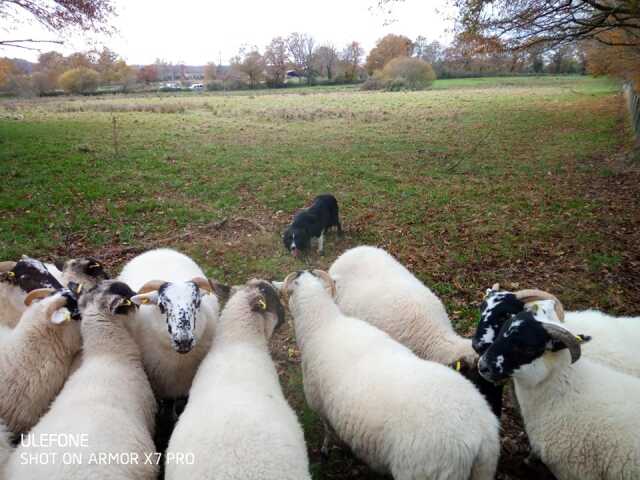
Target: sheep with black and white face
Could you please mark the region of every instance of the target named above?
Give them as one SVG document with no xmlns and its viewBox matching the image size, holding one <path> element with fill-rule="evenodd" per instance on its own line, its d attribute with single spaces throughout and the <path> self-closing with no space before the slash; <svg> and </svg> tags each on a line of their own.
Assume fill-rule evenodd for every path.
<svg viewBox="0 0 640 480">
<path fill-rule="evenodd" d="M 207 278 L 202 270 L 192 259 L 181 253 L 168 249 L 158 249 L 141 254 L 126 264 L 118 278 L 138 292 L 131 300 L 140 306 L 135 321 L 128 325 L 141 349 L 144 365 L 155 393 L 159 398 L 174 399 L 187 395 L 197 368 L 209 349 L 214 336 L 220 308 L 219 298 L 228 295 L 228 287 Z"/>
<path fill-rule="evenodd" d="M 512 292 L 501 290 L 497 284 L 488 290 L 481 306 L 480 321 L 473 339 L 473 347 L 480 354 L 487 350 L 493 342 L 497 333 L 507 320 L 520 312 L 529 311 L 535 316 L 571 329 L 578 329 L 586 334 L 597 337 L 598 341 L 588 344 L 584 349 L 585 357 L 622 372 L 640 378 L 640 358 L 637 354 L 637 346 L 640 342 L 640 317 L 614 317 L 596 310 L 572 311 L 567 312 L 558 298 L 547 292 L 535 289 L 529 289 Z"/>
<path fill-rule="evenodd" d="M 640 389 L 640 380 L 585 358 L 581 358 L 582 346 L 592 338 L 581 334 L 577 334 L 555 323 L 540 320 L 544 317 L 524 310 L 506 321 L 493 342 L 480 358 L 478 370 L 489 381 L 501 383 L 513 377 L 517 398 L 534 454 L 540 458 L 559 480 L 630 480 L 640 478 Z"/>
<path fill-rule="evenodd" d="M 11 328 L 15 327 L 26 308 L 24 301 L 30 291 L 47 288 L 58 290 L 62 289 L 62 285 L 43 263 L 27 256 L 23 256 L 17 263 L 12 261 L 0 262 L 0 325 Z"/>
</svg>

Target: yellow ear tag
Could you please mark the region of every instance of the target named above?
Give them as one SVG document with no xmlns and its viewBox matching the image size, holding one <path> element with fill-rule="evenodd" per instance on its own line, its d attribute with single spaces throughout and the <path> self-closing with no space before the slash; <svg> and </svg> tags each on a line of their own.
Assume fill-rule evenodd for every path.
<svg viewBox="0 0 640 480">
<path fill-rule="evenodd" d="M 7 275 L 10 279 L 11 278 L 15 277 L 15 273 L 13 271 L 9 271 L 8 273 L 7 271 Z"/>
<path fill-rule="evenodd" d="M 582 337 L 578 336 L 576 336 L 577 341 L 580 343 L 582 343 L 584 341 Z"/>
<path fill-rule="evenodd" d="M 259 304 L 261 309 L 264 310 L 268 309 L 267 308 L 267 305 L 264 299 L 260 298 L 258 301 L 258 305 Z"/>
<path fill-rule="evenodd" d="M 124 306 L 128 306 L 132 305 L 132 304 L 131 300 L 127 299 L 125 299 L 123 303 Z"/>
<path fill-rule="evenodd" d="M 458 373 L 461 369 L 461 363 L 459 359 L 457 362 L 456 360 L 455 368 L 457 372 L 458 370 Z"/>
<path fill-rule="evenodd" d="M 149 299 L 147 298 L 143 298 L 141 301 L 141 303 L 145 305 L 149 303 Z"/>
</svg>

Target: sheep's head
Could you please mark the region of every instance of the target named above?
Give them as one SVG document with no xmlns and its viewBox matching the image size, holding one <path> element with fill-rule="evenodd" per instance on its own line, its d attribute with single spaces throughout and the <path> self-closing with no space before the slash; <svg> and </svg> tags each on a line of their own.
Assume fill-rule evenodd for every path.
<svg viewBox="0 0 640 480">
<path fill-rule="evenodd" d="M 167 327 L 173 348 L 179 353 L 189 353 L 193 348 L 197 341 L 195 333 L 201 301 L 204 295 L 215 294 L 221 297 L 229 295 L 229 287 L 212 280 L 197 277 L 190 281 L 182 282 L 167 282 L 159 280 L 154 280 L 146 283 L 131 300 L 138 305 L 155 305 L 166 318 Z"/>
<path fill-rule="evenodd" d="M 62 272 L 65 283 L 71 281 L 83 286 L 86 289 L 91 289 L 100 282 L 110 278 L 101 262 L 92 257 L 81 257 L 83 258 L 72 259 L 65 262 L 62 268 Z"/>
<path fill-rule="evenodd" d="M 278 282 L 273 282 L 273 285 L 279 290 L 284 302 L 286 306 L 288 306 L 290 297 L 295 289 L 299 286 L 300 282 L 306 278 L 313 278 L 320 282 L 327 289 L 331 296 L 335 298 L 336 294 L 336 287 L 335 282 L 327 272 L 315 269 L 310 271 L 304 270 L 289 274 L 282 283 Z"/>
<path fill-rule="evenodd" d="M 581 344 L 592 339 L 587 336 L 574 334 L 562 326 L 537 319 L 532 312 L 523 311 L 507 320 L 491 345 L 480 358 L 478 368 L 480 373 L 486 380 L 496 383 L 506 381 L 509 377 L 538 368 L 544 369 L 543 362 L 535 362 L 547 352 L 553 352 L 568 349 L 571 355 L 571 363 L 577 362 L 581 355 Z"/>
<path fill-rule="evenodd" d="M 28 293 L 37 289 L 49 288 L 57 290 L 62 289 L 62 285 L 58 281 L 49 271 L 43 263 L 35 259 L 24 256 L 17 262 L 0 262 L 0 281 L 8 282 L 21 288 L 24 292 Z"/>
<path fill-rule="evenodd" d="M 496 283 L 492 288 L 488 289 L 480 308 L 480 318 L 478 326 L 472 340 L 472 347 L 479 354 L 484 353 L 491 345 L 505 322 L 513 316 L 525 310 L 536 312 L 540 310 L 547 310 L 543 313 L 553 314 L 548 319 L 559 321 L 564 321 L 564 309 L 559 299 L 550 293 L 535 289 L 529 289 L 512 292 L 501 290 Z"/>
<path fill-rule="evenodd" d="M 114 280 L 107 280 L 100 283 L 92 289 L 82 292 L 79 297 L 78 304 L 80 312 L 83 313 L 89 309 L 95 312 L 103 313 L 111 315 L 126 315 L 135 310 L 135 305 L 131 300 L 135 293 L 128 285 L 122 282 Z"/>
<path fill-rule="evenodd" d="M 475 333 L 472 339 L 472 347 L 478 354 L 482 354 L 488 349 L 495 339 L 502 326 L 511 316 L 521 312 L 524 308 L 524 303 L 520 300 L 511 292 L 499 290 L 497 283 L 493 288 L 487 290 L 485 297 L 480 307 L 480 319 Z"/>
<path fill-rule="evenodd" d="M 72 310 L 77 312 L 77 303 L 70 301 L 70 297 L 67 290 L 56 290 L 51 288 L 33 289 L 26 297 L 24 302 L 27 307 L 32 308 L 32 305 L 37 302 L 37 307 L 45 308 L 45 318 L 55 325 L 61 325 L 70 321 L 73 317 Z"/>
<path fill-rule="evenodd" d="M 247 301 L 252 312 L 256 314 L 261 323 L 260 330 L 264 332 L 266 338 L 269 339 L 273 334 L 284 322 L 285 310 L 280 300 L 278 292 L 272 284 L 266 281 L 258 279 L 252 279 L 243 287 L 238 289 L 237 292 L 245 292 L 244 300 L 239 298 L 240 301 Z M 233 299 L 228 302 L 233 302 Z"/>
</svg>

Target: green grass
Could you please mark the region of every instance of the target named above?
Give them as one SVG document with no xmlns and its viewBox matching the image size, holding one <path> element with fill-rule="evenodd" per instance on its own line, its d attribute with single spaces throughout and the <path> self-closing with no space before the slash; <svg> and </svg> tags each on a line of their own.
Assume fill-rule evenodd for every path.
<svg viewBox="0 0 640 480">
<path fill-rule="evenodd" d="M 431 91 L 403 93 L 362 92 L 351 86 L 233 93 L 168 94 L 0 101 L 0 213 L 0 260 L 15 258 L 24 253 L 43 258 L 92 254 L 102 258 L 115 272 L 127 258 L 146 248 L 172 245 L 196 257 L 210 274 L 232 284 L 254 277 L 279 278 L 302 266 L 281 247 L 280 233 L 295 211 L 323 191 L 337 195 L 347 234 L 343 239 L 329 238 L 326 257 L 311 256 L 310 264 L 325 268 L 346 248 L 363 243 L 383 245 L 443 297 L 455 325 L 463 334 L 472 332 L 483 290 L 497 281 L 506 287 L 533 286 L 554 291 L 570 308 L 599 307 L 615 313 L 630 313 L 638 294 L 638 244 L 637 173 L 619 169 L 613 160 L 629 141 L 617 85 L 607 80 L 584 77 L 522 77 L 436 81 Z M 274 354 L 292 372 L 284 387 L 301 416 L 312 453 L 314 478 L 369 478 L 365 469 L 345 456 L 325 467 L 317 464 L 321 431 L 317 417 L 303 404 L 297 360 Z"/>
</svg>

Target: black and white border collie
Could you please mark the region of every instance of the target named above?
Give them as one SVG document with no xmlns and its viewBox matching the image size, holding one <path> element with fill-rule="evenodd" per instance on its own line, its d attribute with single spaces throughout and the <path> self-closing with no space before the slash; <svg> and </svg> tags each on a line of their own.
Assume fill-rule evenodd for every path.
<svg viewBox="0 0 640 480">
<path fill-rule="evenodd" d="M 342 229 L 339 218 L 339 210 L 336 198 L 330 194 L 323 194 L 316 197 L 310 207 L 301 211 L 295 215 L 292 223 L 285 231 L 283 235 L 283 241 L 285 248 L 295 256 L 299 256 L 301 252 L 307 251 L 310 246 L 312 238 L 318 238 L 318 253 L 324 254 L 324 233 L 333 226 L 337 227 L 338 234 L 342 235 Z"/>
</svg>

